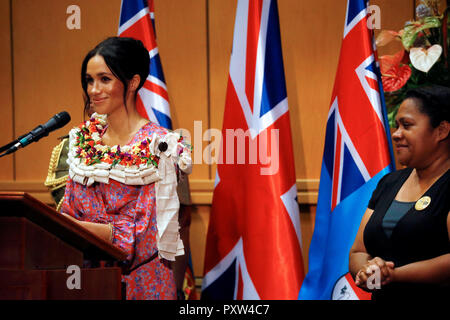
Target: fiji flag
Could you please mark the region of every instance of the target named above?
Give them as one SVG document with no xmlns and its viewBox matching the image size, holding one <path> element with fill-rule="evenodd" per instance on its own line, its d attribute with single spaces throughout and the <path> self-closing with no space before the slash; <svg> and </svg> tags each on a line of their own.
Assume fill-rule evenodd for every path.
<svg viewBox="0 0 450 320">
<path fill-rule="evenodd" d="M 122 0 L 119 26 L 118 35 L 122 37 L 129 37 L 141 40 L 149 52 L 150 58 L 150 73 L 144 85 L 138 92 L 137 107 L 138 112 L 144 117 L 168 129 L 172 129 L 168 94 L 158 50 L 154 28 L 153 12 L 153 0 L 148 1 L 146 0 Z"/>
<path fill-rule="evenodd" d="M 304 276 L 301 249 L 300 221 L 289 115 L 282 57 L 277 4 L 276 0 L 238 0 L 222 134 L 222 145 L 217 168 L 210 221 L 207 237 L 205 260 L 205 273 L 202 286 L 202 299 L 296 299 Z"/>
<path fill-rule="evenodd" d="M 299 294 L 299 299 L 368 299 L 369 295 L 356 287 L 348 272 L 349 252 L 372 193 L 381 177 L 392 170 L 392 146 L 387 134 L 389 129 L 385 112 L 381 84 L 376 57 L 372 31 L 367 26 L 368 15 L 365 0 L 348 0 L 347 10 L 343 40 L 327 124 L 314 233 L 310 247 L 309 260 L 309 270 Z"/>
</svg>

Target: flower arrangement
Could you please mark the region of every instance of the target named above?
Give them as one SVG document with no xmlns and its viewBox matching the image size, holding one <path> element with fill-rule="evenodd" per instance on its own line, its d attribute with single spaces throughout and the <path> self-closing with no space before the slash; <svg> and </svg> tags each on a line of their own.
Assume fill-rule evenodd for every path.
<svg viewBox="0 0 450 320">
<path fill-rule="evenodd" d="M 443 13 L 439 13 L 440 0 L 423 0 L 416 8 L 416 20 L 407 22 L 401 31 L 382 30 L 375 41 L 378 47 L 384 46 L 394 40 L 401 41 L 403 49 L 393 55 L 387 55 L 379 57 L 384 93 L 390 126 L 395 127 L 395 116 L 401 103 L 405 99 L 406 92 L 410 89 L 433 84 L 445 86 L 450 86 L 450 73 L 449 69 L 450 59 L 449 55 L 450 43 L 449 33 L 450 29 L 449 16 L 450 6 Z"/>
</svg>

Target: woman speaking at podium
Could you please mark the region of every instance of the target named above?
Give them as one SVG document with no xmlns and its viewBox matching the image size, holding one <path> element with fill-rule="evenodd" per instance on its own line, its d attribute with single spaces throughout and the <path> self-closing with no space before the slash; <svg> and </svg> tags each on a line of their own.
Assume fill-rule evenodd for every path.
<svg viewBox="0 0 450 320">
<path fill-rule="evenodd" d="M 89 119 L 70 131 L 68 161 L 69 175 L 61 212 L 103 239 L 112 243 L 127 253 L 127 271 L 123 278 L 126 283 L 126 299 L 176 299 L 176 288 L 173 273 L 166 261 L 174 261 L 175 257 L 184 253 L 182 242 L 179 235 L 178 215 L 179 203 L 176 191 L 177 177 L 181 172 L 190 173 L 191 169 L 190 148 L 179 134 L 171 132 L 144 118 L 136 110 L 137 91 L 142 87 L 148 75 L 150 61 L 148 51 L 138 39 L 111 37 L 100 43 L 88 53 L 82 64 L 81 80 L 86 102 L 85 109 L 94 112 Z"/>
</svg>

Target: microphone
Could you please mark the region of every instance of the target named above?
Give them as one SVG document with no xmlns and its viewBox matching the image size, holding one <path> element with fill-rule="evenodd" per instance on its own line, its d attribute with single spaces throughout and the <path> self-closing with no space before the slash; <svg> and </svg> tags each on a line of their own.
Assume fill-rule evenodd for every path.
<svg viewBox="0 0 450 320">
<path fill-rule="evenodd" d="M 19 138 L 17 143 L 10 147 L 2 156 L 16 151 L 20 148 L 22 148 L 33 142 L 37 142 L 39 140 L 43 137 L 48 136 L 49 133 L 66 125 L 71 119 L 70 115 L 65 111 L 59 113 L 54 116 L 43 125 L 38 126 L 27 134 Z"/>
</svg>

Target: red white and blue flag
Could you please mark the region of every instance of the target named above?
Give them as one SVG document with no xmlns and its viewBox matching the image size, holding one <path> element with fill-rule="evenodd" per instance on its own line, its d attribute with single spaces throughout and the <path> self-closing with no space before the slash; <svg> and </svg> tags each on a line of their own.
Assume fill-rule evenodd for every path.
<svg viewBox="0 0 450 320">
<path fill-rule="evenodd" d="M 300 218 L 297 197 L 295 169 L 281 46 L 278 12 L 276 0 L 238 0 L 222 133 L 223 137 L 217 170 L 205 255 L 205 271 L 202 287 L 202 299 L 296 299 L 304 276 L 301 248 Z M 245 132 L 245 138 L 234 144 Z"/>
<path fill-rule="evenodd" d="M 355 286 L 348 272 L 349 252 L 372 193 L 381 177 L 393 170 L 391 141 L 388 137 L 389 128 L 385 109 L 375 46 L 373 38 L 373 31 L 368 28 L 367 2 L 363 0 L 348 0 L 344 32 L 338 68 L 327 121 L 324 151 L 314 232 L 309 251 L 309 269 L 299 294 L 299 299 L 367 299 L 369 296 Z"/>
<path fill-rule="evenodd" d="M 169 99 L 157 45 L 156 42 L 156 37 L 154 29 L 154 19 L 153 0 L 148 1 L 146 0 L 122 0 L 120 17 L 118 35 L 122 37 L 129 37 L 141 40 L 149 52 L 150 60 L 150 72 L 142 88 L 139 90 L 137 100 L 137 109 L 140 114 L 146 118 L 168 129 L 172 129 L 172 125 L 170 113 Z"/>
</svg>

